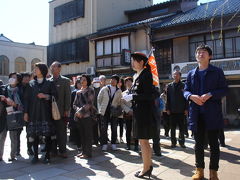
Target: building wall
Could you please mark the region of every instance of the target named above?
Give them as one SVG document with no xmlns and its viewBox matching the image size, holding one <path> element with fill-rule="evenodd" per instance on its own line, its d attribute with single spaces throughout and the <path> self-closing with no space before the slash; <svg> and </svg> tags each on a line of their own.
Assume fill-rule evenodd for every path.
<svg viewBox="0 0 240 180">
<path fill-rule="evenodd" d="M 128 22 L 128 18 L 127 17 L 124 13 L 124 11 L 130 10 L 137 9 L 149 6 L 153 4 L 153 1 L 151 0 L 120 0 L 122 1 L 116 0 L 110 0 L 112 1 L 106 0 L 97 0 L 97 30 L 108 27 Z"/>
<path fill-rule="evenodd" d="M 140 8 L 151 5 L 153 0 L 110 0 L 112 1 L 106 0 L 85 0 L 85 10 L 84 17 L 80 18 L 54 26 L 54 8 L 69 2 L 73 0 L 56 0 L 49 3 L 49 44 L 52 44 L 68 40 L 73 39 L 93 33 L 100 29 L 108 27 L 127 22 L 128 21 L 127 17 L 124 13 L 125 10 Z"/>
<path fill-rule="evenodd" d="M 79 75 L 85 73 L 86 73 L 86 68 L 89 67 L 95 67 L 95 44 L 94 42 L 90 42 L 89 45 L 89 62 L 73 63 L 72 63 L 68 65 L 62 65 L 62 75 L 66 75 L 79 74 Z"/>
<path fill-rule="evenodd" d="M 125 10 L 128 10 L 140 8 L 152 5 L 153 1 L 151 0 L 110 0 L 112 1 L 106 0 L 85 0 L 85 10 L 84 17 L 80 18 L 54 26 L 54 8 L 69 2 L 73 0 L 54 0 L 49 3 L 49 44 L 53 44 L 73 39 L 93 33 L 100 29 L 119 24 L 128 22 L 127 16 L 124 13 Z M 85 62 L 77 64 L 78 63 L 74 63 L 67 65 L 63 65 L 62 74 L 66 75 L 71 74 L 78 74 L 85 73 L 87 67 L 95 66 L 95 43 L 90 41 L 89 46 L 89 62 Z"/>
<path fill-rule="evenodd" d="M 0 56 L 2 55 L 6 56 L 9 60 L 9 72 L 14 72 L 15 70 L 15 62 L 16 58 L 20 57 L 25 59 L 26 63 L 26 70 L 27 72 L 31 72 L 31 63 L 33 59 L 39 59 L 41 62 L 46 63 L 47 61 L 47 51 L 45 46 L 31 45 L 27 44 L 10 42 L 0 41 Z M 6 77 L 4 77 L 0 76 L 0 79 L 3 79 L 6 83 Z"/>
<path fill-rule="evenodd" d="M 173 62 L 175 63 L 179 63 L 189 61 L 189 52 L 188 37 L 183 37 L 179 38 L 173 39 Z"/>
<path fill-rule="evenodd" d="M 54 8 L 69 2 L 73 0 L 54 0 L 56 1 L 51 1 L 49 4 L 49 44 L 53 44 L 68 40 L 74 39 L 91 33 L 96 31 L 96 20 L 94 20 L 92 14 L 92 10 L 95 6 L 96 0 L 85 0 L 84 17 L 82 17 L 78 18 L 78 19 L 63 23 L 59 25 L 54 26 Z"/>
</svg>

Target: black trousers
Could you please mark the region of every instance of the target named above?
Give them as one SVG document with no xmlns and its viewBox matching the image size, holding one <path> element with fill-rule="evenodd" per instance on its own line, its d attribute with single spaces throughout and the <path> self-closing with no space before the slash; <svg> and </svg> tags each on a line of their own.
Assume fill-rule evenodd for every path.
<svg viewBox="0 0 240 180">
<path fill-rule="evenodd" d="M 219 132 L 219 141 L 221 145 L 225 145 L 225 140 L 224 129 L 220 129 Z"/>
<path fill-rule="evenodd" d="M 99 132 L 98 134 L 99 130 L 99 123 L 98 125 L 99 119 L 98 121 L 99 117 L 96 122 L 94 119 L 93 124 L 93 144 L 97 145 L 99 141 Z"/>
<path fill-rule="evenodd" d="M 53 141 L 52 147 L 52 151 L 55 153 L 57 153 L 57 145 L 59 148 L 59 153 L 66 153 L 67 134 L 66 124 L 63 118 L 59 120 L 55 120 L 54 123 L 56 130 L 56 135 L 57 141 Z"/>
<path fill-rule="evenodd" d="M 99 117 L 101 118 L 100 123 L 101 121 L 100 133 L 101 145 L 103 145 L 107 144 L 108 138 L 107 129 L 108 131 L 108 122 L 110 122 L 111 126 L 111 144 L 116 144 L 117 134 L 117 122 L 118 118 L 112 117 L 111 118 L 109 113 L 104 114 L 106 115 Z"/>
<path fill-rule="evenodd" d="M 46 136 L 45 139 L 45 145 L 46 151 L 45 158 L 50 159 L 51 145 L 51 138 L 50 136 Z M 34 153 L 34 157 L 37 158 L 38 158 L 38 149 L 39 141 L 39 137 L 37 136 L 38 137 L 34 137 L 33 145 Z"/>
<path fill-rule="evenodd" d="M 194 133 L 195 143 L 195 155 L 196 167 L 199 168 L 205 168 L 204 157 L 204 145 L 205 133 L 206 133 L 210 147 L 210 162 L 209 169 L 215 170 L 217 171 L 219 167 L 219 162 L 220 152 L 218 139 L 219 135 L 219 130 L 206 130 L 204 119 L 203 115 L 200 115 L 199 118 L 196 131 Z"/>
<path fill-rule="evenodd" d="M 18 129 L 17 132 L 17 154 L 21 153 L 20 152 L 20 137 L 23 129 Z"/>
<path fill-rule="evenodd" d="M 93 121 L 90 117 L 88 118 L 81 118 L 77 123 L 77 128 L 79 133 L 80 133 L 82 148 L 82 153 L 90 157 L 92 156 L 92 149 L 93 133 Z"/>
<path fill-rule="evenodd" d="M 164 112 L 162 113 L 163 125 L 165 133 L 165 136 L 169 136 L 170 126 L 170 118 L 168 114 L 166 113 L 168 112 Z"/>
<path fill-rule="evenodd" d="M 161 153 L 160 142 L 160 133 L 161 117 L 161 112 L 156 110 L 155 113 L 155 124 L 153 128 L 154 132 L 153 139 L 152 138 L 153 142 L 153 150 L 155 154 L 159 154 Z"/>
<path fill-rule="evenodd" d="M 131 144 L 132 133 L 133 121 L 132 117 L 127 117 L 126 119 L 125 117 L 126 129 L 126 136 L 127 146 L 130 146 Z M 135 148 L 139 147 L 138 146 L 138 141 L 139 140 L 135 139 L 134 144 Z"/>
<path fill-rule="evenodd" d="M 120 128 L 119 133 L 119 137 L 123 137 L 123 133 L 124 119 L 122 118 L 118 118 L 118 124 Z"/>
<path fill-rule="evenodd" d="M 184 145 L 185 141 L 184 132 L 184 120 L 185 116 L 184 113 L 174 113 L 170 114 L 170 119 L 171 135 L 171 143 L 174 145 L 176 145 L 177 141 L 176 136 L 176 128 L 178 124 L 179 130 L 179 138 L 178 140 L 180 145 Z"/>
</svg>

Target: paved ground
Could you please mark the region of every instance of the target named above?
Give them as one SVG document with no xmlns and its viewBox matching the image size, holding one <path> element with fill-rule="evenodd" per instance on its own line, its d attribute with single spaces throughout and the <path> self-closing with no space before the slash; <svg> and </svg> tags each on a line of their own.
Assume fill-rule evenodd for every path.
<svg viewBox="0 0 240 180">
<path fill-rule="evenodd" d="M 48 165 L 42 164 L 41 162 L 35 165 L 31 165 L 29 157 L 26 152 L 26 142 L 25 135 L 23 132 L 21 136 L 22 141 L 21 148 L 21 155 L 16 162 L 10 163 L 7 160 L 9 156 L 9 149 L 10 145 L 8 136 L 5 146 L 5 150 L 3 160 L 0 164 L 0 179 L 17 179 L 21 180 L 34 179 L 49 179 L 64 180 L 79 179 L 83 180 L 94 179 L 100 180 L 101 179 L 105 180 L 114 179 L 126 179 L 128 180 L 139 179 L 134 177 L 134 173 L 139 170 L 141 170 L 142 161 L 137 152 L 131 151 L 127 151 L 124 144 L 118 145 L 118 150 L 114 152 L 110 150 L 106 153 L 101 152 L 100 147 L 94 147 L 94 152 L 92 160 L 83 160 L 76 157 L 75 158 L 76 152 L 73 145 L 68 145 L 69 155 L 69 159 L 64 159 L 58 158 L 52 159 L 52 163 Z M 193 151 L 194 141 L 190 138 L 185 139 L 187 148 L 185 149 L 178 147 L 174 149 L 170 149 L 170 140 L 162 137 L 161 143 L 163 156 L 159 157 L 153 156 L 153 163 L 154 167 L 151 179 L 166 180 L 190 180 L 194 167 L 194 156 Z M 220 180 L 240 180 L 240 130 L 230 130 L 225 132 L 227 147 L 221 148 L 221 156 L 219 174 Z M 206 158 L 206 167 L 209 165 L 209 158 Z M 208 179 L 208 170 L 206 169 L 205 172 L 206 179 Z M 209 157 L 209 151 L 206 149 L 205 155 Z"/>
</svg>

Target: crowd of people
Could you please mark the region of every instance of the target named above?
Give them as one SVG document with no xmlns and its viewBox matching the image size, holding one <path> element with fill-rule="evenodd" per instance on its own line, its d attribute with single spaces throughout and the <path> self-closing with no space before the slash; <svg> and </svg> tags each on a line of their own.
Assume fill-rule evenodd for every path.
<svg viewBox="0 0 240 180">
<path fill-rule="evenodd" d="M 100 146 L 102 151 L 108 151 L 110 146 L 113 151 L 117 151 L 117 144 L 126 142 L 126 149 L 131 150 L 134 144 L 134 151 L 141 151 L 143 162 L 143 170 L 136 172 L 135 176 L 140 178 L 151 175 L 153 168 L 151 159 L 153 151 L 156 156 L 161 156 L 160 139 L 160 125 L 163 124 L 165 137 L 169 137 L 170 131 L 171 148 L 175 148 L 178 140 L 180 147 L 185 148 L 185 136 L 188 137 L 187 121 L 188 117 L 193 135 L 195 139 L 196 169 L 193 179 L 203 178 L 203 170 L 204 166 L 203 153 L 205 138 L 208 139 L 211 151 L 211 158 L 210 163 L 211 177 L 217 177 L 219 154 L 218 137 L 223 128 L 221 113 L 216 114 L 216 108 L 221 112 L 219 100 L 226 94 L 226 82 L 222 71 L 209 64 L 212 54 L 211 49 L 207 46 L 200 46 L 196 51 L 196 56 L 199 66 L 189 74 L 185 83 L 181 81 L 181 71 L 174 71 L 172 75 L 173 81 L 164 87 L 161 94 L 159 87 L 154 86 L 150 67 L 147 63 L 148 59 L 145 54 L 137 52 L 132 54 L 132 68 L 137 73 L 132 77 L 120 77 L 116 74 L 111 76 L 109 84 L 104 74 L 92 79 L 87 74 L 78 75 L 73 85 L 69 79 L 61 75 L 61 64 L 54 61 L 50 67 L 43 63 L 36 63 L 33 74 L 25 73 L 20 74 L 15 72 L 9 74 L 9 82 L 5 85 L 1 84 L 0 93 L 0 162 L 2 158 L 6 136 L 9 131 L 11 146 L 9 161 L 15 161 L 20 153 L 20 136 L 23 128 L 9 129 L 7 121 L 10 112 L 14 111 L 22 113 L 21 119 L 25 121 L 27 137 L 27 153 L 32 156 L 31 163 L 36 164 L 39 160 L 39 144 L 44 142 L 44 147 L 40 150 L 45 153 L 43 163 L 50 163 L 50 159 L 56 156 L 67 158 L 67 129 L 71 130 L 68 139 L 76 145 L 77 157 L 87 159 L 92 157 L 92 145 Z M 52 112 L 52 101 L 56 99 L 61 118 L 53 121 Z M 176 126 L 179 126 L 179 138 L 176 138 Z M 148 139 L 152 139 L 153 145 L 151 149 Z M 122 137 L 125 124 L 126 138 Z M 110 125 L 111 132 L 110 136 L 108 129 Z M 220 141 L 222 145 L 226 143 Z"/>
</svg>

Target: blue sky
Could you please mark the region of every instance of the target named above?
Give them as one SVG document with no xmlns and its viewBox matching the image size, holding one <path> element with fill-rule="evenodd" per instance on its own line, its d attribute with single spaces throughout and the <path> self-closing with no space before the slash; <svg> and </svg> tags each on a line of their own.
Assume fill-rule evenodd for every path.
<svg viewBox="0 0 240 180">
<path fill-rule="evenodd" d="M 0 0 L 0 32 L 10 39 L 15 42 L 30 43 L 34 42 L 38 45 L 48 45 L 48 39 L 49 17 L 49 3 L 48 5 L 49 0 Z M 168 0 L 153 0 L 154 4 L 164 2 Z M 199 0 L 199 3 L 209 2 L 214 0 Z"/>
</svg>

